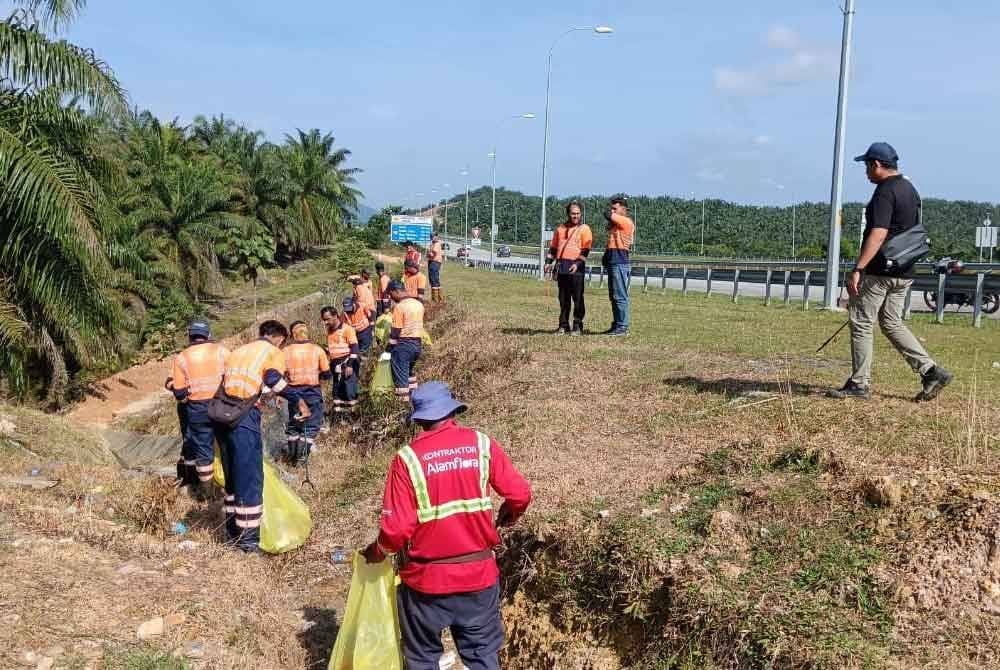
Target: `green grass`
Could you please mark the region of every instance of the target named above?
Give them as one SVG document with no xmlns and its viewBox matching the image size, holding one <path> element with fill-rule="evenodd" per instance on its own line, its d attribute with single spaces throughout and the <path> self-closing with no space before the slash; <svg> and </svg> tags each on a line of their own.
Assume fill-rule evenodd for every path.
<svg viewBox="0 0 1000 670">
<path fill-rule="evenodd" d="M 102 659 L 103 667 L 107 670 L 190 670 L 191 666 L 184 660 L 175 658 L 170 655 L 146 646 L 127 648 L 119 647 L 107 651 Z"/>
<path fill-rule="evenodd" d="M 814 351 L 846 319 L 846 315 L 742 298 L 738 305 L 725 296 L 634 290 L 632 335 L 623 339 L 554 337 L 558 309 L 553 283 L 448 265 L 444 273 L 445 293 L 496 324 L 501 333 L 517 337 L 531 356 L 530 372 L 512 375 L 546 381 L 481 407 L 474 403 L 466 421 L 500 435 L 513 446 L 551 441 L 548 423 L 571 420 L 548 405 L 573 398 L 582 411 L 572 416 L 572 430 L 604 440 L 565 441 L 568 449 L 595 448 L 598 453 L 558 467 L 591 471 L 605 463 L 609 476 L 622 465 L 614 457 L 639 445 L 660 445 L 670 455 L 658 480 L 637 465 L 625 476 L 579 486 L 568 500 L 566 476 L 544 465 L 546 451 L 529 451 L 540 505 L 544 505 L 549 478 L 558 485 L 562 507 L 544 510 L 544 526 L 562 529 L 536 561 L 537 575 L 523 586 L 533 598 L 556 603 L 569 628 L 588 628 L 617 648 L 631 668 L 799 667 L 824 668 L 879 668 L 900 651 L 893 637 L 898 607 L 877 577 L 883 567 L 906 560 L 901 535 L 875 533 L 878 523 L 896 512 L 866 508 L 856 490 L 866 477 L 891 471 L 901 481 L 929 466 L 946 477 L 994 472 L 999 443 L 993 423 L 1000 386 L 998 322 L 991 319 L 975 330 L 962 318 L 935 325 L 929 315 L 915 315 L 911 327 L 937 361 L 955 372 L 955 381 L 934 404 L 910 403 L 920 381 L 881 335 L 876 335 L 873 402 L 841 403 L 824 398 L 824 390 L 842 384 L 850 371 L 850 343 L 847 331 L 819 356 Z M 598 332 L 611 322 L 606 289 L 588 285 L 586 328 Z M 736 516 L 738 537 L 711 537 L 712 515 L 724 509 Z M 953 640 L 956 653 L 983 640 Z M 613 641 L 622 629 L 634 633 L 626 646 Z M 687 565 L 665 581 L 664 565 Z M 922 622 L 928 632 L 938 623 L 932 615 Z M 659 508 L 651 518 L 640 517 L 639 510 Z M 598 510 L 611 509 L 608 520 L 596 520 Z M 933 498 L 911 504 L 934 505 Z"/>
</svg>

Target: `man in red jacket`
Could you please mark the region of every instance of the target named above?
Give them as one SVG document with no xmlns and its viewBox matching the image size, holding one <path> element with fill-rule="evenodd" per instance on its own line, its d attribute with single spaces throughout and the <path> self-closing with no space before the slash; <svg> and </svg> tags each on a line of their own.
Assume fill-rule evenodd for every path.
<svg viewBox="0 0 1000 670">
<path fill-rule="evenodd" d="M 379 538 L 363 551 L 368 563 L 383 561 L 387 555 L 402 551 L 398 605 L 407 670 L 438 670 L 443 649 L 440 632 L 449 627 L 463 662 L 469 670 L 498 670 L 504 635 L 499 606 L 499 573 L 493 549 L 500 542 L 496 527 L 512 526 L 531 503 L 531 488 L 499 444 L 486 435 L 459 425 L 454 418 L 467 407 L 454 399 L 445 383 L 428 381 L 410 395 L 413 408 L 410 418 L 424 431 L 395 455 L 386 482 Z M 490 487 L 505 498 L 494 524 Z"/>
</svg>

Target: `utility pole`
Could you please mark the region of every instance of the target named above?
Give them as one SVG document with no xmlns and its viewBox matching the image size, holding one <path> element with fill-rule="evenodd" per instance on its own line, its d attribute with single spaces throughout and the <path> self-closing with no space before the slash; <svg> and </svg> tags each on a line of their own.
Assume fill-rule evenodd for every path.
<svg viewBox="0 0 1000 670">
<path fill-rule="evenodd" d="M 796 256 L 796 204 L 793 202 L 792 211 L 792 250 L 791 248 L 793 261 Z"/>
<path fill-rule="evenodd" d="M 703 196 L 701 204 L 701 248 L 700 255 L 703 256 L 705 255 L 705 200 Z"/>
<path fill-rule="evenodd" d="M 840 71 L 833 171 L 831 190 L 831 204 L 824 303 L 825 309 L 838 310 L 840 266 L 840 250 L 842 215 L 843 179 L 843 156 L 845 140 L 845 132 L 853 25 L 855 10 L 855 0 L 845 0 Z"/>
</svg>

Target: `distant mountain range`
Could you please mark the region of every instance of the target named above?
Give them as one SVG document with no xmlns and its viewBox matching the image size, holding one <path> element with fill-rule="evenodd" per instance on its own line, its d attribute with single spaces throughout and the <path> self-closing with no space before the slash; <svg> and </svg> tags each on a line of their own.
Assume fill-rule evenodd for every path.
<svg viewBox="0 0 1000 670">
<path fill-rule="evenodd" d="M 366 205 L 363 203 L 359 205 L 357 215 L 358 213 L 359 224 L 366 224 L 369 219 L 379 211 Z"/>
</svg>

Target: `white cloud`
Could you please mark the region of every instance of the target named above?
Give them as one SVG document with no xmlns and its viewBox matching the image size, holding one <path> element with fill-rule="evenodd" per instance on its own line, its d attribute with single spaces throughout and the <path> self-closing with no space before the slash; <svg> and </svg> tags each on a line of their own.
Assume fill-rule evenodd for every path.
<svg viewBox="0 0 1000 670">
<path fill-rule="evenodd" d="M 769 29 L 766 38 L 766 44 L 770 47 L 778 49 L 796 49 L 801 47 L 802 43 L 800 36 L 795 30 L 785 26 L 777 25 Z"/>
<path fill-rule="evenodd" d="M 700 180 L 712 182 L 720 182 L 725 181 L 725 173 L 717 169 L 709 167 L 704 167 L 697 171 L 694 176 Z"/>
<path fill-rule="evenodd" d="M 782 26 L 770 28 L 765 38 L 765 43 L 771 50 L 781 52 L 781 58 L 775 62 L 744 68 L 721 66 L 714 69 L 714 83 L 716 90 L 728 95 L 741 96 L 755 96 L 771 94 L 780 89 L 817 81 L 833 80 L 839 72 L 839 55 L 836 50 L 825 46 L 806 44 L 796 31 Z"/>
<path fill-rule="evenodd" d="M 370 115 L 376 119 L 384 121 L 395 120 L 398 116 L 398 111 L 396 107 L 389 103 L 378 103 L 370 106 L 368 110 Z"/>
<path fill-rule="evenodd" d="M 761 146 L 767 145 L 772 142 L 773 138 L 767 135 L 759 135 L 754 137 L 752 141 L 754 145 Z"/>
</svg>

